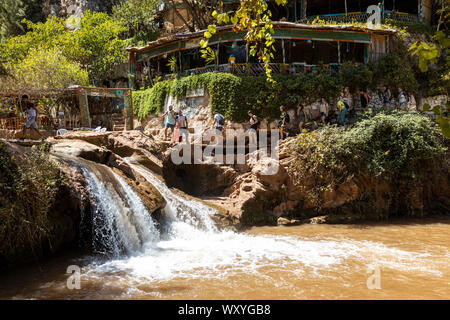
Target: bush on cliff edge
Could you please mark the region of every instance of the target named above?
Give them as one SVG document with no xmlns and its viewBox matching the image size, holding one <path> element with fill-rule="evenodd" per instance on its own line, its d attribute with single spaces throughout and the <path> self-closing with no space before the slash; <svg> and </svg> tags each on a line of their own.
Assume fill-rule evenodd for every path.
<svg viewBox="0 0 450 320">
<path fill-rule="evenodd" d="M 0 141 L 0 267 L 4 264 L 14 263 L 18 261 L 26 261 L 41 256 L 42 246 L 43 241 L 51 236 L 55 223 L 49 215 L 49 210 L 56 200 L 57 194 L 62 182 L 62 176 L 57 166 L 48 159 L 48 153 L 40 149 L 34 149 L 29 152 L 20 155 L 16 158 L 8 145 Z"/>
<path fill-rule="evenodd" d="M 416 114 L 408 114 L 395 112 L 390 114 L 380 113 L 374 116 L 368 116 L 347 130 L 330 126 L 314 132 L 299 135 L 293 150 L 297 159 L 290 165 L 290 172 L 297 186 L 303 188 L 308 198 L 320 208 L 321 204 L 321 196 L 323 192 L 332 190 L 337 186 L 355 177 L 370 176 L 378 180 L 395 186 L 396 194 L 392 195 L 394 199 L 405 199 L 410 191 L 417 187 L 427 176 L 434 169 L 444 163 L 444 155 L 446 150 L 441 142 L 442 137 L 439 131 L 429 119 Z"/>
</svg>

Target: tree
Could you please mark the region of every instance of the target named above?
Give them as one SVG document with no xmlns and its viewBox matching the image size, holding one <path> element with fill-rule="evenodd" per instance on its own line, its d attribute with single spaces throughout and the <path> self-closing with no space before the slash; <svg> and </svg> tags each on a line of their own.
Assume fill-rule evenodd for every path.
<svg viewBox="0 0 450 320">
<path fill-rule="evenodd" d="M 0 41 L 7 39 L 9 37 L 20 34 L 25 30 L 22 24 L 21 25 L 21 21 L 25 16 L 25 12 L 26 8 L 22 0 L 2 0 L 0 3 Z"/>
<path fill-rule="evenodd" d="M 71 62 L 56 48 L 51 49 L 32 49 L 28 56 L 23 60 L 17 63 L 7 65 L 9 77 L 0 83 L 0 89 L 13 90 L 33 88 L 45 89 L 50 88 L 62 89 L 74 85 L 89 85 L 89 76 L 87 71 L 81 68 L 80 64 Z"/>
<path fill-rule="evenodd" d="M 419 41 L 415 42 L 410 48 L 411 55 L 418 57 L 420 70 L 424 73 L 428 72 L 431 67 L 442 70 L 441 78 L 435 81 L 435 85 L 439 86 L 439 90 L 444 92 L 448 95 L 450 91 L 450 57 L 447 52 L 447 51 L 450 46 L 450 41 L 448 29 L 450 13 L 450 1 L 446 0 L 438 0 L 437 3 L 439 7 L 437 11 L 439 17 L 434 38 L 435 42 L 427 43 L 428 42 Z M 423 111 L 428 111 L 432 110 L 437 116 L 437 120 L 445 137 L 450 138 L 450 118 L 448 114 L 450 110 L 450 104 L 448 101 L 446 106 L 437 106 L 432 109 L 429 105 L 423 105 Z"/>
<path fill-rule="evenodd" d="M 151 41 L 155 40 L 158 34 L 158 30 L 155 19 L 156 15 L 156 10 L 161 1 L 159 0 L 120 0 L 120 3 L 116 5 L 112 8 L 112 17 L 122 23 L 127 29 L 126 33 L 128 38 L 128 45 L 137 46 L 142 46 Z"/>
<path fill-rule="evenodd" d="M 131 37 L 143 31 L 146 32 L 155 30 L 155 12 L 161 0 L 120 0 L 120 3 L 116 5 L 112 8 L 112 14 L 113 18 L 117 19 L 122 21 L 124 25 L 128 28 L 128 32 Z"/>
<path fill-rule="evenodd" d="M 71 61 L 79 62 L 82 66 L 88 70 L 91 80 L 99 80 L 108 79 L 108 77 L 114 70 L 117 65 L 127 61 L 126 51 L 124 49 L 124 41 L 119 38 L 119 35 L 127 29 L 117 21 L 111 18 L 108 14 L 95 12 L 86 11 L 81 21 L 80 28 L 73 32 L 66 32 L 62 38 L 63 52 L 67 57 Z"/>
<path fill-rule="evenodd" d="M 216 20 L 218 24 L 227 24 L 231 23 L 234 27 L 233 30 L 237 32 L 246 31 L 245 39 L 250 49 L 249 52 L 251 56 L 257 56 L 260 62 L 264 63 L 267 79 L 272 82 L 271 71 L 269 64 L 274 57 L 273 53 L 275 50 L 274 45 L 275 39 L 273 38 L 274 30 L 271 18 L 272 15 L 265 0 L 241 0 L 237 10 L 228 11 L 224 11 L 223 1 L 219 0 L 218 5 L 218 10 L 213 11 L 211 14 Z M 209 25 L 208 30 L 204 34 L 206 41 L 201 41 L 202 52 L 204 58 L 211 54 L 212 49 L 208 47 L 208 41 L 216 32 L 216 25 Z M 286 5 L 287 0 L 275 0 L 277 5 Z"/>
<path fill-rule="evenodd" d="M 74 30 L 69 30 L 66 26 L 67 20 L 50 16 L 45 23 L 40 22 L 36 23 L 29 21 L 25 21 L 27 27 L 30 31 L 23 35 L 14 37 L 3 43 L 0 43 L 0 61 L 5 61 L 8 63 L 17 63 L 27 57 L 29 52 L 34 49 L 51 49 L 56 48 L 66 57 L 69 62 L 79 63 L 84 69 L 88 70 L 91 81 L 108 79 L 108 76 L 113 72 L 116 65 L 126 62 L 127 57 L 124 47 L 124 41 L 119 39 L 119 35 L 127 29 L 120 22 L 111 18 L 105 13 L 101 13 L 86 11 L 80 22 L 79 28 Z"/>
</svg>

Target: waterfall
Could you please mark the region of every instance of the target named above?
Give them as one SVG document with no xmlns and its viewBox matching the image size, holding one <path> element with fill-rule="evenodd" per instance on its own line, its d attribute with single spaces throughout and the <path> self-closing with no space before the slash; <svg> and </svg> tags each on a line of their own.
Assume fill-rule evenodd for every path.
<svg viewBox="0 0 450 320">
<path fill-rule="evenodd" d="M 109 168 L 105 166 L 96 164 L 81 164 L 80 168 L 88 183 L 91 195 L 91 202 L 93 203 L 92 224 L 92 233 L 94 249 L 99 253 L 110 254 L 117 257 L 123 254 L 131 255 L 138 252 L 142 249 L 144 244 L 153 243 L 159 240 L 160 235 L 155 223 L 139 197 L 126 182 Z"/>
<path fill-rule="evenodd" d="M 168 188 L 164 182 L 157 178 L 154 174 L 144 167 L 136 163 L 131 159 L 127 157 L 126 161 L 134 170 L 140 174 L 158 190 L 167 202 L 166 208 L 164 210 L 165 216 L 170 223 L 177 222 L 182 222 L 204 231 L 214 232 L 218 231 L 210 216 L 216 213 L 215 209 L 202 203 L 202 202 L 195 200 L 189 200 L 177 194 Z"/>
<path fill-rule="evenodd" d="M 429 272 L 424 261 L 425 256 L 372 241 L 341 239 L 337 240 L 331 237 L 322 237 L 316 240 L 315 235 L 303 236 L 279 236 L 275 234 L 255 235 L 230 231 L 219 231 L 215 226 L 211 217 L 216 211 L 202 202 L 185 197 L 170 189 L 149 170 L 130 159 L 126 159 L 134 171 L 146 178 L 161 194 L 167 202 L 159 222 L 158 228 L 139 198 L 121 177 L 105 166 L 96 164 L 83 165 L 80 167 L 90 187 L 95 210 L 92 214 L 94 242 L 103 244 L 104 252 L 113 253 L 112 259 L 95 259 L 83 269 L 85 276 L 92 281 L 107 282 L 116 286 L 118 281 L 122 281 L 127 289 L 125 295 L 130 294 L 151 283 L 151 287 L 172 281 L 190 281 L 196 279 L 200 282 L 212 277 L 220 281 L 237 277 L 260 279 L 257 281 L 282 281 L 281 286 L 289 286 L 293 277 L 297 279 L 307 277 L 318 279 L 328 276 L 329 271 L 356 259 L 362 261 L 364 268 L 374 262 L 397 269 L 405 268 L 422 272 Z M 288 272 L 284 281 L 277 276 Z M 271 276 L 264 273 L 268 267 L 271 271 Z M 366 272 L 365 268 L 357 272 Z"/>
</svg>

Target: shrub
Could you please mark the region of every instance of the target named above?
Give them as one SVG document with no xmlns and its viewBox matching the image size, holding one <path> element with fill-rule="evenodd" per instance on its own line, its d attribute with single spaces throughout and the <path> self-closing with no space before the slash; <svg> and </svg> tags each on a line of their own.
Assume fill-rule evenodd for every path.
<svg viewBox="0 0 450 320">
<path fill-rule="evenodd" d="M 12 157 L 6 145 L 0 141 L 0 260 L 7 260 L 11 258 L 23 258 L 23 256 L 38 255 L 35 251 L 40 249 L 42 242 L 52 232 L 52 224 L 47 213 L 54 202 L 62 180 L 58 167 L 48 159 L 48 153 L 38 149 L 32 150 L 24 160 L 18 161 Z"/>
<path fill-rule="evenodd" d="M 156 83 L 153 88 L 141 91 L 134 91 L 134 106 L 135 114 L 141 119 L 152 113 L 162 112 L 164 106 L 165 98 L 167 94 L 177 97 L 185 96 L 188 91 L 203 87 L 209 91 L 211 110 L 217 109 L 232 121 L 242 121 L 246 119 L 248 109 L 252 109 L 261 117 L 271 120 L 276 118 L 280 115 L 279 106 L 296 107 L 298 102 L 309 103 L 316 101 L 323 97 L 332 100 L 336 99 L 342 90 L 341 82 L 339 78 L 326 73 L 316 75 L 308 74 L 299 74 L 294 76 L 282 75 L 274 75 L 275 84 L 268 82 L 265 76 L 256 77 L 252 76 L 240 76 L 224 73 L 207 73 L 199 75 L 194 75 L 178 79 L 168 80 Z"/>
<path fill-rule="evenodd" d="M 305 191 L 310 199 L 320 206 L 320 197 L 322 192 L 329 190 L 353 177 L 369 175 L 381 181 L 397 184 L 399 193 L 406 193 L 425 177 L 429 171 L 442 161 L 445 149 L 440 142 L 440 133 L 429 119 L 419 115 L 405 114 L 395 112 L 390 114 L 380 113 L 372 117 L 368 117 L 347 130 L 341 128 L 329 127 L 313 132 L 299 135 L 293 149 L 297 159 L 291 164 L 290 171 L 297 185 L 305 187 Z"/>
<path fill-rule="evenodd" d="M 392 53 L 388 54 L 381 58 L 372 66 L 373 70 L 373 83 L 372 87 L 376 87 L 378 85 L 388 85 L 391 89 L 393 93 L 397 92 L 397 88 L 400 87 L 404 89 L 411 94 L 417 94 L 419 85 L 417 80 L 415 77 L 413 68 L 405 49 L 399 48 L 398 50 Z"/>
</svg>

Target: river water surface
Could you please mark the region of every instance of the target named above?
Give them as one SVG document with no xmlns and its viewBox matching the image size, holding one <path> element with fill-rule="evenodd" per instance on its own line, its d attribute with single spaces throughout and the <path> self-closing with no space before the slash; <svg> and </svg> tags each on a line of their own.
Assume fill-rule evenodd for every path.
<svg viewBox="0 0 450 320">
<path fill-rule="evenodd" d="M 450 221 L 430 221 L 404 224 L 355 226 L 325 225 L 307 225 L 295 227 L 274 227 L 254 228 L 244 234 L 224 233 L 214 239 L 204 238 L 161 242 L 156 252 L 106 262 L 98 261 L 93 257 L 76 258 L 68 256 L 55 258 L 40 267 L 31 267 L 10 271 L 0 278 L 0 298 L 5 299 L 387 299 L 450 299 L 450 264 L 449 247 Z M 65 272 L 68 266 L 72 264 L 82 266 L 81 290 L 68 290 L 66 284 L 68 276 Z M 381 289 L 368 289 L 368 278 L 375 275 L 377 266 L 379 270 Z"/>
<path fill-rule="evenodd" d="M 161 193 L 168 203 L 163 212 L 163 220 L 158 223 L 152 219 L 138 198 L 122 179 L 104 167 L 82 168 L 97 204 L 94 238 L 103 243 L 105 252 L 94 255 L 81 252 L 75 252 L 54 258 L 39 266 L 17 268 L 0 275 L 0 299 L 450 299 L 450 219 L 398 222 L 388 224 L 352 225 L 305 225 L 294 227 L 257 227 L 241 233 L 217 230 L 209 217 L 215 210 L 197 201 L 184 199 L 170 190 L 146 169 L 133 164 L 133 168 L 147 178 Z M 69 275 L 65 272 L 70 265 L 79 266 L 81 271 L 80 289 L 69 290 L 67 286 Z"/>
</svg>

